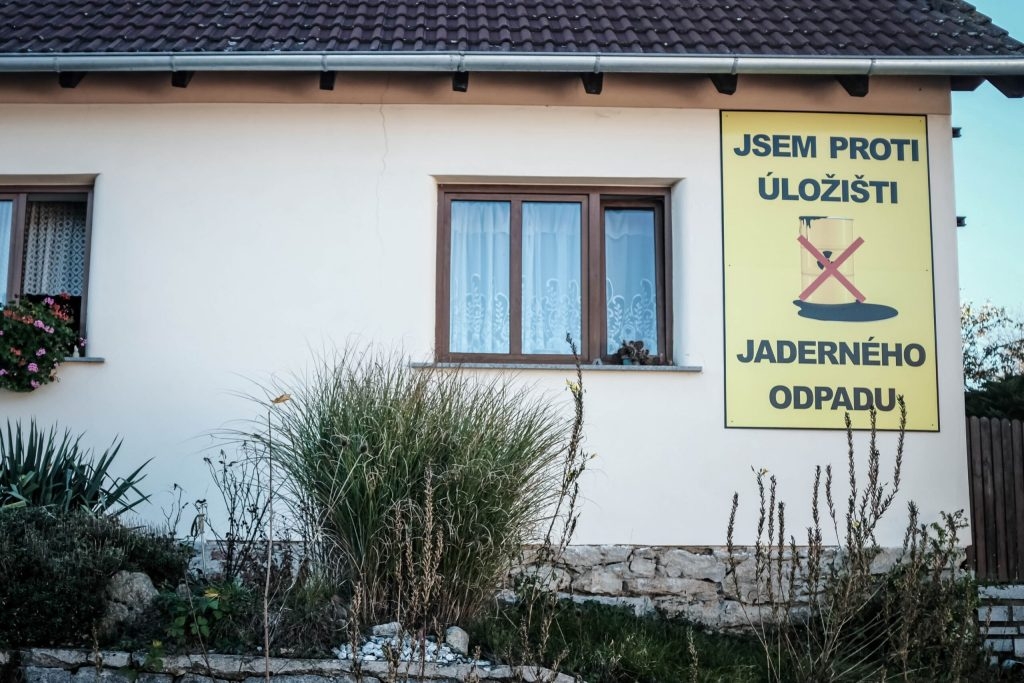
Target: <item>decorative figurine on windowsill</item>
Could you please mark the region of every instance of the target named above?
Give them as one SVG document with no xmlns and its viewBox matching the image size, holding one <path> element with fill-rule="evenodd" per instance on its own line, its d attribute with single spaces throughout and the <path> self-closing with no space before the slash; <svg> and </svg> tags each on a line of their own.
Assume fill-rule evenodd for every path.
<svg viewBox="0 0 1024 683">
<path fill-rule="evenodd" d="M 623 365 L 647 365 L 652 364 L 653 360 L 649 351 L 642 340 L 637 340 L 629 341 L 623 340 L 621 345 L 616 353 Z"/>
</svg>

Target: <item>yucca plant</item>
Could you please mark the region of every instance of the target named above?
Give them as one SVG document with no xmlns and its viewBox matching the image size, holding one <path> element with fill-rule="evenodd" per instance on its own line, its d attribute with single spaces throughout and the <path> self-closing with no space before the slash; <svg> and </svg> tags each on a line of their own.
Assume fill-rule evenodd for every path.
<svg viewBox="0 0 1024 683">
<path fill-rule="evenodd" d="M 148 460 L 124 478 L 115 477 L 109 472 L 122 443 L 117 439 L 96 459 L 91 450 L 81 447 L 82 435 L 73 436 L 67 428 L 60 436 L 56 425 L 43 432 L 32 419 L 26 432 L 19 421 L 6 423 L 6 433 L 0 433 L 0 508 L 31 506 L 45 506 L 61 511 L 86 510 L 96 514 L 116 517 L 136 507 L 149 498 L 138 490 L 138 484 L 145 476 L 141 474 Z"/>
</svg>

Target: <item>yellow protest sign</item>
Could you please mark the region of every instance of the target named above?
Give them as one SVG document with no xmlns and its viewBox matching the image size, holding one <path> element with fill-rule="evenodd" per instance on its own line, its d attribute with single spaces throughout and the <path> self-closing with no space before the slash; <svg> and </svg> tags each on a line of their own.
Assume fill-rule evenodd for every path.
<svg viewBox="0 0 1024 683">
<path fill-rule="evenodd" d="M 855 427 L 867 427 L 869 407 L 876 407 L 880 429 L 898 427 L 897 395 L 906 397 L 909 430 L 939 430 L 935 346 L 934 301 L 926 117 L 919 116 L 755 112 L 721 112 L 722 142 L 726 427 L 842 429 L 844 413 L 849 412 Z"/>
</svg>

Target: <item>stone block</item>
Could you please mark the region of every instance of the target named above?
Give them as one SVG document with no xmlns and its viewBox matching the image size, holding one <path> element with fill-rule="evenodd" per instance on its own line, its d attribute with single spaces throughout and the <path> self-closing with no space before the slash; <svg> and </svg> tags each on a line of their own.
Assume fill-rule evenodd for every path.
<svg viewBox="0 0 1024 683">
<path fill-rule="evenodd" d="M 131 665 L 131 655 L 126 652 L 103 650 L 97 653 L 91 652 L 87 654 L 87 659 L 90 665 L 96 665 L 98 660 L 99 664 L 107 668 L 117 669 L 127 667 Z"/>
<path fill-rule="evenodd" d="M 457 626 L 451 626 L 446 630 L 445 637 L 445 643 L 456 653 L 463 656 L 468 655 L 470 642 L 469 635 L 465 630 Z"/>
<path fill-rule="evenodd" d="M 271 679 L 275 683 L 357 683 L 357 678 L 349 674 L 343 674 L 332 676 L 330 678 L 320 675 L 306 674 L 308 675 L 276 675 Z M 244 678 L 243 683 L 265 683 L 265 677 L 261 676 L 253 676 Z M 368 680 L 364 677 L 364 681 Z"/>
<path fill-rule="evenodd" d="M 620 595 L 623 591 L 623 581 L 617 572 L 602 568 L 595 568 L 580 576 L 574 584 L 575 589 L 582 593 L 609 595 Z"/>
<path fill-rule="evenodd" d="M 663 578 L 642 578 L 628 579 L 626 583 L 627 591 L 632 594 L 643 595 L 670 595 L 687 598 L 691 600 L 703 600 L 718 599 L 718 586 L 714 583 L 694 579 L 676 578 Z"/>
<path fill-rule="evenodd" d="M 544 667 L 524 666 L 515 668 L 514 675 L 526 683 L 575 683 L 576 679 L 564 674 L 551 675 L 554 673 Z"/>
<path fill-rule="evenodd" d="M 640 577 L 651 578 L 655 576 L 657 565 L 656 559 L 650 558 L 633 556 L 628 565 L 629 575 L 632 577 Z"/>
<path fill-rule="evenodd" d="M 1014 640 L 1014 656 L 1019 659 L 1024 659 L 1024 638 L 1018 638 Z"/>
<path fill-rule="evenodd" d="M 583 572 L 600 565 L 605 564 L 604 555 L 600 546 L 586 545 L 581 545 L 577 546 L 570 546 L 566 548 L 561 559 L 563 563 L 573 568 Z"/>
<path fill-rule="evenodd" d="M 1014 641 L 1011 639 L 989 639 L 984 640 L 985 648 L 995 653 L 1003 653 L 1012 652 L 1014 649 Z"/>
<path fill-rule="evenodd" d="M 1015 585 L 998 586 L 996 585 L 979 587 L 979 593 L 981 597 L 996 600 L 1024 600 L 1024 584 L 1017 584 Z"/>
<path fill-rule="evenodd" d="M 1011 636 L 1009 637 L 1020 635 L 1020 629 L 1016 626 L 989 626 L 985 632 L 985 635 L 990 637 L 997 636 Z"/>
<path fill-rule="evenodd" d="M 606 596 L 584 595 L 574 594 L 570 596 L 566 594 L 559 595 L 564 599 L 570 599 L 578 603 L 593 603 L 605 605 L 630 608 L 636 616 L 643 616 L 648 615 L 654 612 L 655 606 L 651 598 L 647 597 Z"/>
<path fill-rule="evenodd" d="M 70 683 L 71 679 L 71 675 L 69 671 L 63 669 L 38 667 L 34 666 L 25 666 L 22 670 L 24 683 Z"/>
<path fill-rule="evenodd" d="M 1010 609 L 1006 606 L 983 606 L 978 608 L 978 618 L 980 623 L 985 624 L 985 623 L 994 624 L 998 622 L 1005 622 L 1010 620 Z"/>
<path fill-rule="evenodd" d="M 902 560 L 903 552 L 901 548 L 882 548 L 879 552 L 872 560 L 869 570 L 871 574 L 882 574 L 888 572 Z"/>
<path fill-rule="evenodd" d="M 649 547 L 644 547 L 635 547 L 630 555 L 630 560 L 636 560 L 636 559 L 656 561 L 662 553 L 662 550 Z"/>
<path fill-rule="evenodd" d="M 571 575 L 567 570 L 549 565 L 535 565 L 523 569 L 521 576 L 537 581 L 546 588 L 552 590 L 558 590 L 567 588 L 573 579 Z"/>
<path fill-rule="evenodd" d="M 133 678 L 127 671 L 123 671 L 108 669 L 99 669 L 87 666 L 81 668 L 71 676 L 70 683 L 134 683 Z M 190 683 L 187 680 L 182 683 Z"/>
<path fill-rule="evenodd" d="M 671 549 L 664 552 L 660 560 L 660 574 L 670 578 L 688 578 L 722 582 L 725 578 L 727 566 L 723 560 L 712 555 L 696 554 L 686 550 L 678 549 Z"/>
<path fill-rule="evenodd" d="M 36 667 L 67 668 L 77 668 L 88 663 L 90 654 L 81 650 L 53 648 L 35 648 L 25 652 L 22 660 L 24 665 Z"/>
<path fill-rule="evenodd" d="M 1014 605 L 1011 611 L 1012 621 L 1017 622 L 1024 622 L 1024 606 Z"/>
<path fill-rule="evenodd" d="M 604 563 L 626 562 L 634 550 L 634 546 L 624 545 L 603 545 L 599 547 L 604 559 Z"/>
</svg>

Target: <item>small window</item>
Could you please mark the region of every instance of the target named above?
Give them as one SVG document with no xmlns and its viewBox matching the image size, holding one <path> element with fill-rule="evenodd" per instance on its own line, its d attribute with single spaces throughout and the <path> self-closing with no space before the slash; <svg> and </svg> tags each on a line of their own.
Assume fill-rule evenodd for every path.
<svg viewBox="0 0 1024 683">
<path fill-rule="evenodd" d="M 64 189 L 20 191 L 0 189 L 0 304 L 23 297 L 37 301 L 66 294 L 80 335 L 85 338 L 85 303 L 87 288 L 89 245 L 89 213 L 91 192 L 87 189 L 71 190 Z"/>
<path fill-rule="evenodd" d="M 564 188 L 480 188 L 442 187 L 438 291 L 438 360 L 476 362 L 564 363 L 571 359 L 566 334 L 576 341 L 585 362 L 616 360 L 616 352 L 623 341 L 642 340 L 656 362 L 669 363 L 666 243 L 667 190 Z"/>
</svg>

